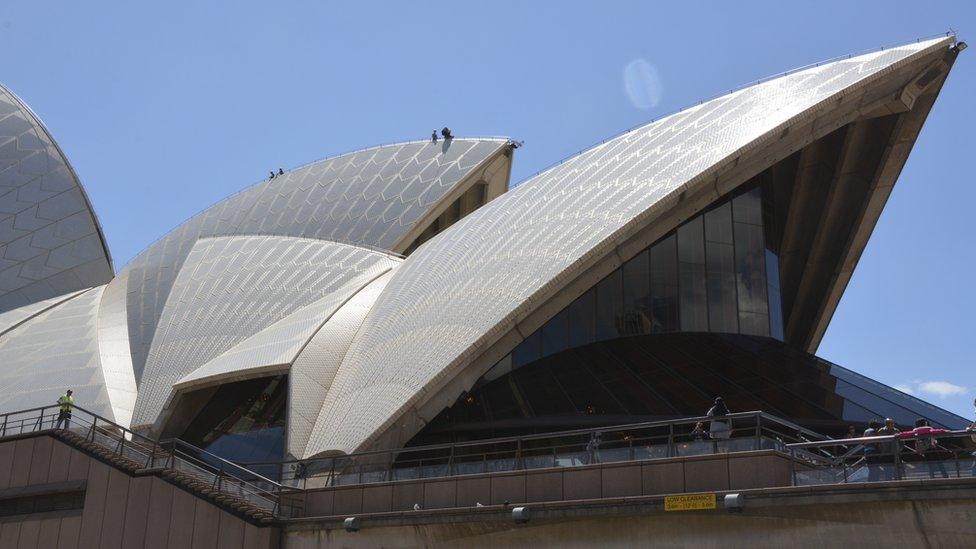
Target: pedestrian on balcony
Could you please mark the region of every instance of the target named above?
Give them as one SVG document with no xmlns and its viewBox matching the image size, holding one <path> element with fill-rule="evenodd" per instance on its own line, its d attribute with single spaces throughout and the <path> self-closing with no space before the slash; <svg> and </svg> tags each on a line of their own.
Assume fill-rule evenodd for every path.
<svg viewBox="0 0 976 549">
<path fill-rule="evenodd" d="M 940 445 L 935 435 L 948 432 L 944 429 L 931 427 L 925 418 L 920 418 L 916 420 L 914 430 L 902 432 L 898 436 L 902 439 L 915 439 L 914 452 L 926 462 L 926 467 L 930 478 L 935 478 L 935 469 L 937 468 L 943 478 L 950 478 L 942 461 L 950 452 Z"/>
<path fill-rule="evenodd" d="M 884 480 L 894 480 L 896 476 L 895 473 L 895 456 L 899 453 L 901 448 L 900 442 L 897 439 L 889 442 L 885 442 L 880 445 L 880 452 L 879 459 L 884 475 Z M 900 432 L 892 418 L 886 418 L 884 426 L 877 431 L 878 436 L 897 436 Z"/>
<path fill-rule="evenodd" d="M 586 447 L 586 458 L 588 464 L 598 463 L 599 449 L 601 441 L 601 436 L 599 432 L 592 433 Z"/>
<path fill-rule="evenodd" d="M 74 401 L 72 394 L 73 394 L 72 390 L 68 389 L 65 394 L 60 397 L 57 401 L 57 405 L 59 406 L 59 413 L 55 427 L 56 430 L 63 424 L 65 429 L 69 429 Z"/>
<path fill-rule="evenodd" d="M 863 450 L 866 466 L 868 469 L 868 481 L 872 482 L 880 480 L 878 465 L 878 461 L 880 449 L 877 443 L 866 443 Z M 874 437 L 878 435 L 878 431 L 880 427 L 880 423 L 876 420 L 869 420 L 868 427 L 863 433 L 862 437 Z"/>
<path fill-rule="evenodd" d="M 712 439 L 719 440 L 726 440 L 730 438 L 731 431 L 728 416 L 730 412 L 722 397 L 716 397 L 712 406 L 708 411 L 706 415 L 710 420 L 709 432 Z"/>
<path fill-rule="evenodd" d="M 710 439 L 710 433 L 705 429 L 704 422 L 697 422 L 694 427 L 693 431 L 691 433 L 691 437 L 693 441 L 705 441 Z"/>
<path fill-rule="evenodd" d="M 976 442 L 976 420 L 967 428 L 967 431 L 973 433 L 970 438 L 974 442 Z M 973 452 L 971 456 L 973 460 L 970 473 L 972 477 L 976 478 L 976 452 Z M 973 402 L 976 404 L 976 401 Z"/>
</svg>

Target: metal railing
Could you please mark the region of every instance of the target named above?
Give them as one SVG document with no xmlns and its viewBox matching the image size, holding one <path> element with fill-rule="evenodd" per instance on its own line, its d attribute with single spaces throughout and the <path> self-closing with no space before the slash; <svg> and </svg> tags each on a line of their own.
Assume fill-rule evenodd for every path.
<svg viewBox="0 0 976 549">
<path fill-rule="evenodd" d="M 976 477 L 976 433 L 969 431 L 948 431 L 935 434 L 910 436 L 892 435 L 787 444 L 787 452 L 791 455 L 792 481 L 793 486 L 946 478 L 959 478 Z"/>
<path fill-rule="evenodd" d="M 159 441 L 142 435 L 78 406 L 73 406 L 71 418 L 65 423 L 59 419 L 59 406 L 54 405 L 7 413 L 0 415 L 0 438 L 60 429 L 101 447 L 112 455 L 126 460 L 134 467 L 141 469 L 169 470 L 187 475 L 220 493 L 236 497 L 274 516 L 294 516 L 297 499 L 281 497 L 293 490 L 243 467 L 178 439 Z"/>
<path fill-rule="evenodd" d="M 248 468 L 278 467 L 280 484 L 301 489 L 413 479 L 442 477 L 554 467 L 569 467 L 591 464 L 769 449 L 785 450 L 787 443 L 826 440 L 824 436 L 795 424 L 760 411 L 729 414 L 718 419 L 729 426 L 728 437 L 720 439 L 694 434 L 694 427 L 700 422 L 707 431 L 713 418 L 700 417 L 650 422 L 467 442 L 366 452 L 306 460 L 240 464 Z"/>
<path fill-rule="evenodd" d="M 76 405 L 68 424 L 59 423 L 59 407 L 55 405 L 0 414 L 0 438 L 62 429 L 121 458 L 135 469 L 177 472 L 216 492 L 238 498 L 275 517 L 293 517 L 302 514 L 300 491 L 323 487 L 559 467 L 771 449 L 790 455 L 793 486 L 934 478 L 976 477 L 976 432 L 956 431 L 917 436 L 893 435 L 834 440 L 785 420 L 759 411 L 736 413 L 718 418 L 698 417 L 447 444 L 374 451 L 300 461 L 235 463 L 178 439 L 155 441 Z M 705 429 L 718 433 L 714 421 L 723 422 L 727 436 L 711 438 Z M 257 469 L 274 471 L 266 476 L 258 473 Z"/>
</svg>

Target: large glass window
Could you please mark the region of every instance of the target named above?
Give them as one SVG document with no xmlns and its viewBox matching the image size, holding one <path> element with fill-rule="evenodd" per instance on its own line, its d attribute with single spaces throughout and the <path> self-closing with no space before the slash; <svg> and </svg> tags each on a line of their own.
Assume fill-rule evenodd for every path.
<svg viewBox="0 0 976 549">
<path fill-rule="evenodd" d="M 678 331 L 678 279 L 677 270 L 676 237 L 672 235 L 665 238 L 650 248 L 650 260 L 652 307 L 652 333 Z"/>
<path fill-rule="evenodd" d="M 769 335 L 769 320 L 767 304 L 767 279 L 765 271 L 765 248 L 762 223 L 762 195 L 759 187 L 737 197 L 732 200 L 734 227 L 735 270 L 739 317 L 739 333 L 754 335 Z"/>
<path fill-rule="evenodd" d="M 634 335 L 651 333 L 651 304 L 650 283 L 649 250 L 644 250 L 622 266 L 623 284 L 623 300 L 624 308 L 622 318 L 622 329 L 623 335 Z"/>
<path fill-rule="evenodd" d="M 569 344 L 568 315 L 569 317 L 568 309 L 564 309 L 543 326 L 541 331 L 542 337 L 542 343 L 541 356 L 547 356 L 568 348 Z"/>
<path fill-rule="evenodd" d="M 286 421 L 287 375 L 232 383 L 222 385 L 207 402 L 182 434 L 180 438 L 213 454 L 235 462 L 264 462 L 284 459 L 284 441 Z"/>
<path fill-rule="evenodd" d="M 738 223 L 744 223 L 757 226 L 763 226 L 762 209 L 762 191 L 760 187 L 756 187 L 736 197 L 732 200 L 733 214 L 734 221 Z"/>
<path fill-rule="evenodd" d="M 568 307 L 569 333 L 568 343 L 570 347 L 577 347 L 596 341 L 596 336 L 595 320 L 596 316 L 596 306 L 595 289 L 591 288 Z"/>
<path fill-rule="evenodd" d="M 598 340 L 611 339 L 623 335 L 618 327 L 618 323 L 622 315 L 623 306 L 622 271 L 618 268 L 596 285 L 597 307 L 597 314 L 596 335 Z"/>
<path fill-rule="evenodd" d="M 758 185 L 718 204 L 686 222 L 654 244 L 636 255 L 591 288 L 519 345 L 511 356 L 514 368 L 563 350 L 623 336 L 677 331 L 735 333 L 783 338 L 783 319 L 780 301 L 778 256 L 768 245 L 764 222 L 770 207 L 764 199 L 764 187 Z"/>
<path fill-rule="evenodd" d="M 779 270 L 778 255 L 767 248 L 765 252 L 766 262 L 765 266 L 767 275 L 767 290 L 770 326 L 769 324 L 770 335 L 775 338 L 780 340 L 784 340 L 784 322 L 782 310 L 781 297 L 779 285 Z"/>
<path fill-rule="evenodd" d="M 537 330 L 531 334 L 513 350 L 512 357 L 513 368 L 517 368 L 541 358 L 542 344 L 542 330 Z"/>
<path fill-rule="evenodd" d="M 731 204 L 725 203 L 720 206 L 704 214 L 707 279 L 707 301 L 709 321 L 709 330 L 715 332 L 738 333 L 738 313 L 735 282 L 734 255 Z"/>
<path fill-rule="evenodd" d="M 968 421 L 770 338 L 737 334 L 675 333 L 620 338 L 568 350 L 478 386 L 435 417 L 410 445 L 445 441 L 445 436 L 467 439 L 579 428 L 589 426 L 702 415 L 709 409 L 715 396 L 722 395 L 732 411 L 761 410 L 833 436 L 843 435 L 852 422 L 860 427 L 868 420 L 893 417 L 899 425 L 909 425 L 918 417 L 924 417 L 941 427 L 963 429 Z"/>
<path fill-rule="evenodd" d="M 680 301 L 680 327 L 683 332 L 708 331 L 708 316 L 706 298 L 706 270 L 704 244 L 703 222 L 700 216 L 686 223 L 677 230 L 677 240 L 679 275 Z"/>
</svg>

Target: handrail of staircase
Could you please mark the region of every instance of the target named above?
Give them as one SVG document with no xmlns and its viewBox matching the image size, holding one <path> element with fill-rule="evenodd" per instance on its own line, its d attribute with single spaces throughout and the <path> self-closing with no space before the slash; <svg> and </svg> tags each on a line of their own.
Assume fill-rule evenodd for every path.
<svg viewBox="0 0 976 549">
<path fill-rule="evenodd" d="M 274 506 L 272 513 L 277 514 L 280 510 L 280 497 L 283 492 L 292 490 L 245 467 L 222 458 L 179 439 L 157 440 L 136 432 L 113 421 L 75 404 L 72 408 L 71 428 L 67 429 L 89 441 L 107 448 L 115 454 L 139 463 L 131 457 L 133 452 L 125 453 L 126 445 L 139 447 L 139 454 L 146 456 L 145 462 L 141 464 L 145 469 L 156 468 L 158 462 L 162 461 L 162 469 L 179 470 L 176 463 L 178 459 L 203 470 L 214 476 L 214 487 L 220 492 L 226 477 L 254 494 L 268 501 Z M 0 438 L 15 434 L 33 433 L 56 429 L 60 405 L 54 404 L 0 414 Z M 114 448 L 97 439 L 99 435 L 111 438 Z M 243 478 L 246 476 L 267 486 L 263 487 Z M 83 430 L 79 433 L 75 429 L 80 426 Z M 199 458 L 206 455 L 207 461 Z"/>
<path fill-rule="evenodd" d="M 187 442 L 177 438 L 172 438 L 159 441 L 162 445 L 169 445 L 175 450 L 182 449 L 184 454 L 193 457 L 193 454 L 206 456 L 208 460 L 212 460 L 220 464 L 220 468 L 228 467 L 242 471 L 250 475 L 255 479 L 268 484 L 276 488 L 284 488 L 281 484 L 258 473 L 246 467 L 223 458 Z"/>
<path fill-rule="evenodd" d="M 212 488 L 222 492 L 243 494 L 245 492 L 272 505 L 272 514 L 279 515 L 282 509 L 282 494 L 287 491 L 294 492 L 294 489 L 288 488 L 247 468 L 219 457 L 196 446 L 176 438 L 159 442 L 161 446 L 168 449 L 173 464 L 177 460 L 210 473 L 213 477 Z M 239 487 L 236 491 L 230 488 L 235 485 Z"/>
</svg>

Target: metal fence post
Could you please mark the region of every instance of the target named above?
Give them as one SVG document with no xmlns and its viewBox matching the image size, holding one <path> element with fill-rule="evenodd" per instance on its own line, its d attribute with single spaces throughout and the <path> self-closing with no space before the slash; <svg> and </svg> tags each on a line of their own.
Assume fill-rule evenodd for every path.
<svg viewBox="0 0 976 549">
<path fill-rule="evenodd" d="M 761 442 L 762 430 L 762 413 L 756 415 L 755 435 L 755 439 L 754 450 L 758 450 L 762 448 L 760 442 Z"/>
<path fill-rule="evenodd" d="M 902 480 L 903 476 L 902 472 L 901 451 L 901 446 L 900 442 L 896 440 L 895 443 L 894 461 L 896 480 Z"/>
<path fill-rule="evenodd" d="M 154 466 L 155 456 L 157 444 L 157 441 L 154 440 L 152 449 L 147 461 L 146 468 L 150 468 Z"/>
<path fill-rule="evenodd" d="M 796 460 L 797 458 L 795 449 L 790 448 L 790 456 L 791 470 L 792 486 L 797 486 Z"/>
<path fill-rule="evenodd" d="M 674 423 L 669 424 L 668 447 L 668 457 L 674 457 L 676 453 L 674 446 Z"/>
</svg>

